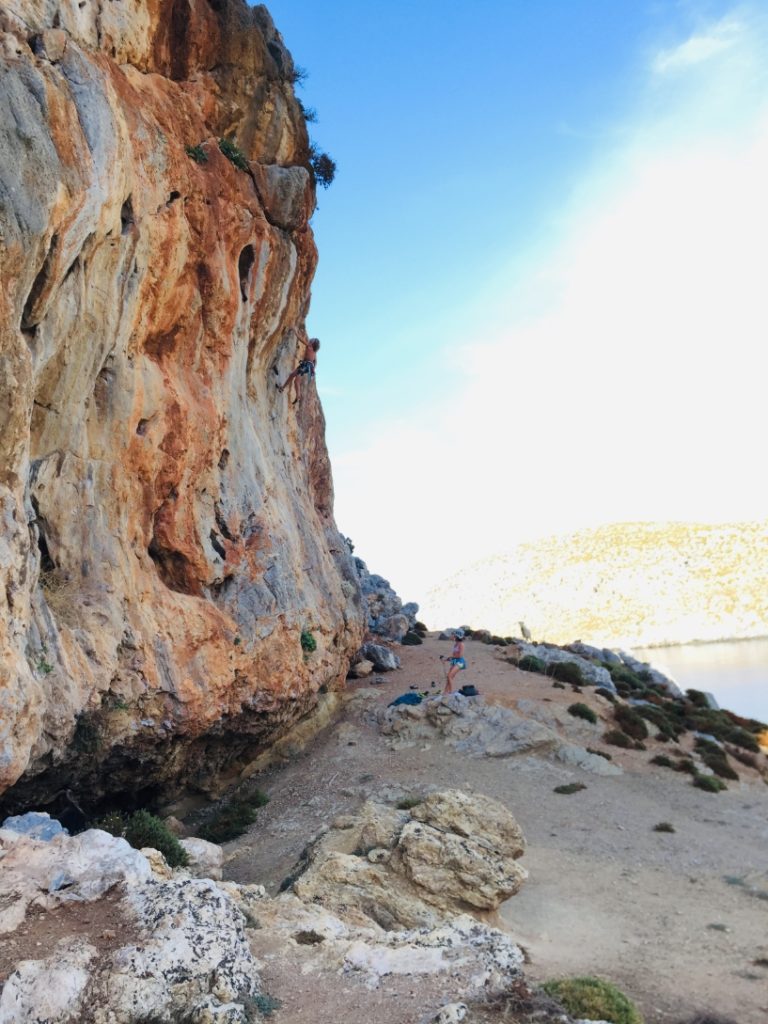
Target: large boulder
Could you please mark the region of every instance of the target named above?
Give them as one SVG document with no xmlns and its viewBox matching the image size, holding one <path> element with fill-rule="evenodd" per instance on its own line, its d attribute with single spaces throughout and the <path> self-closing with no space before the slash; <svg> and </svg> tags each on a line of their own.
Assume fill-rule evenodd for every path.
<svg viewBox="0 0 768 1024">
<path fill-rule="evenodd" d="M 224 852 L 221 846 L 196 837 L 180 839 L 180 844 L 188 856 L 187 870 L 192 876 L 200 878 L 221 879 L 224 860 Z"/>
<path fill-rule="evenodd" d="M 359 925 L 372 920 L 386 930 L 435 927 L 445 918 L 462 912 L 468 906 L 480 911 L 493 910 L 517 892 L 527 874 L 517 861 L 524 849 L 524 838 L 512 815 L 499 803 L 485 796 L 469 796 L 456 790 L 431 795 L 407 812 L 369 801 L 355 817 L 342 819 L 310 847 L 293 880 L 293 891 L 305 902 L 316 902 L 354 917 Z"/>
<path fill-rule="evenodd" d="M 0 833 L 2 868 L 0 875 L 0 931 L 4 931 L 4 946 L 11 950 L 17 930 L 24 924 L 24 943 L 30 945 L 30 933 L 38 927 L 41 940 L 33 948 L 46 946 L 46 919 L 29 909 L 56 914 L 66 911 L 72 929 L 53 948 L 41 949 L 36 958 L 24 956 L 7 978 L 0 994 L 0 1024 L 29 1024 L 33 1022 L 68 1024 L 87 1019 L 100 1024 L 145 1024 L 150 1020 L 248 1024 L 252 1019 L 249 1008 L 260 991 L 257 967 L 245 937 L 245 918 L 232 898 L 209 879 L 172 878 L 163 881 L 153 880 L 148 860 L 122 840 L 95 829 L 73 838 L 62 835 L 44 843 L 4 829 Z"/>
<path fill-rule="evenodd" d="M 354 563 L 359 583 L 367 608 L 368 630 L 372 633 L 390 640 L 399 641 L 405 633 L 415 625 L 419 607 L 414 601 L 404 604 L 387 579 L 379 575 L 370 573 L 363 559 L 355 557 Z"/>
<path fill-rule="evenodd" d="M 381 731 L 392 747 L 396 749 L 441 739 L 461 753 L 477 757 L 506 757 L 529 752 L 549 752 L 561 742 L 557 732 L 549 726 L 518 714 L 512 710 L 498 705 L 486 705 L 480 697 L 465 698 L 458 693 L 439 699 L 427 699 L 416 705 L 397 705 L 381 710 L 378 718 Z"/>
<path fill-rule="evenodd" d="M 400 659 L 389 647 L 371 642 L 366 642 L 360 650 L 360 655 L 363 660 L 369 661 L 373 664 L 375 671 L 380 672 L 396 670 L 400 668 Z"/>
</svg>

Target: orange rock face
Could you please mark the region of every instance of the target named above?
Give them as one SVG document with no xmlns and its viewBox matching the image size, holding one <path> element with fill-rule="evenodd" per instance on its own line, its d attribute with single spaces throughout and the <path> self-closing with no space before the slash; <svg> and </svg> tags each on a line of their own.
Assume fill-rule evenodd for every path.
<svg viewBox="0 0 768 1024">
<path fill-rule="evenodd" d="M 304 118 L 293 93 L 293 64 L 264 7 L 248 8 L 243 0 L 121 0 L 120 4 L 11 0 L 0 10 L 0 729 L 0 784 L 8 807 L 49 800 L 65 786 L 96 802 L 105 793 L 160 794 L 180 782 L 205 788 L 217 771 L 236 767 L 313 705 L 318 691 L 341 681 L 364 630 L 362 606 L 350 554 L 336 528 L 323 418 L 313 383 L 302 380 L 302 401 L 294 409 L 275 386 L 296 365 L 317 256 L 309 221 L 315 201 Z M 250 168 L 242 171 L 218 150 L 219 137 L 234 137 Z M 313 631 L 318 649 L 305 655 L 299 642 L 303 628 Z"/>
</svg>

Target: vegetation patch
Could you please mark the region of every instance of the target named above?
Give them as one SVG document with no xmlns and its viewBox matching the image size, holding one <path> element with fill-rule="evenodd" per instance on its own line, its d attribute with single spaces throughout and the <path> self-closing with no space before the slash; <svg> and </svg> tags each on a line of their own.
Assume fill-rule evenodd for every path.
<svg viewBox="0 0 768 1024">
<path fill-rule="evenodd" d="M 563 683 L 556 681 L 552 682 L 552 687 L 558 689 L 565 690 L 567 686 Z"/>
<path fill-rule="evenodd" d="M 654 832 L 671 833 L 675 833 L 676 831 L 675 827 L 671 823 L 667 822 L 660 822 L 653 827 Z"/>
<path fill-rule="evenodd" d="M 238 146 L 233 138 L 220 138 L 218 143 L 220 151 L 233 165 L 242 171 L 247 172 L 250 170 L 247 158 L 245 154 Z"/>
<path fill-rule="evenodd" d="M 541 674 L 544 674 L 546 670 L 546 665 L 542 660 L 532 655 L 525 655 L 518 661 L 518 667 L 523 671 Z"/>
<path fill-rule="evenodd" d="M 658 754 L 650 759 L 649 763 L 668 768 L 675 768 L 675 763 L 671 758 L 663 754 Z"/>
<path fill-rule="evenodd" d="M 697 771 L 696 767 L 692 759 L 686 757 L 678 760 L 673 766 L 674 770 L 678 772 L 691 774 L 692 775 L 696 775 Z"/>
<path fill-rule="evenodd" d="M 309 165 L 313 173 L 314 177 L 316 183 L 325 189 L 329 188 L 335 178 L 337 170 L 336 162 L 326 153 L 319 150 L 313 143 L 310 148 L 309 161 Z"/>
<path fill-rule="evenodd" d="M 201 143 L 193 146 L 186 146 L 185 149 L 187 154 L 192 160 L 201 165 L 208 163 L 208 155 Z"/>
<path fill-rule="evenodd" d="M 576 782 L 573 783 L 561 785 L 554 788 L 553 792 L 564 795 L 570 795 L 588 788 L 582 783 Z"/>
<path fill-rule="evenodd" d="M 601 757 L 607 760 L 611 761 L 613 756 L 609 753 L 595 748 L 587 747 L 587 752 Z"/>
<path fill-rule="evenodd" d="M 618 989 L 610 983 L 591 977 L 579 977 L 547 982 L 542 987 L 545 992 L 557 1000 L 571 1016 L 583 1019 L 610 1021 L 614 1024 L 643 1024 L 642 1018 L 633 1003 Z"/>
<path fill-rule="evenodd" d="M 423 639 L 421 635 L 413 630 L 408 630 L 401 638 L 400 643 L 405 646 L 414 646 L 423 644 Z"/>
<path fill-rule="evenodd" d="M 738 780 L 738 774 L 729 763 L 725 751 L 718 745 L 702 737 L 698 737 L 695 742 L 695 749 L 701 759 L 718 777 L 733 780 Z"/>
<path fill-rule="evenodd" d="M 95 827 L 108 832 L 112 835 L 124 838 L 135 850 L 149 847 L 159 851 L 171 867 L 182 867 L 188 865 L 188 855 L 175 836 L 161 819 L 145 810 L 140 810 L 127 817 L 118 812 L 113 812 L 95 823 Z"/>
<path fill-rule="evenodd" d="M 248 829 L 257 819 L 257 809 L 269 802 L 269 797 L 257 789 L 253 794 L 232 800 L 227 804 L 219 809 L 198 831 L 199 837 L 211 842 L 219 844 L 230 841 L 245 833 Z"/>
<path fill-rule="evenodd" d="M 623 732 L 634 740 L 641 741 L 647 738 L 649 734 L 646 722 L 636 710 L 628 705 L 622 704 L 617 704 L 614 708 L 614 718 Z"/>
<path fill-rule="evenodd" d="M 300 638 L 300 642 L 302 649 L 305 653 L 311 653 L 315 651 L 317 647 L 317 642 L 315 637 L 311 630 L 307 629 L 303 629 Z"/>
<path fill-rule="evenodd" d="M 588 706 L 581 702 L 570 705 L 567 710 L 574 717 L 580 718 L 593 724 L 596 724 L 598 720 L 596 713 Z"/>
<path fill-rule="evenodd" d="M 727 789 L 727 785 L 719 778 L 715 776 L 706 776 L 698 774 L 693 777 L 693 785 L 701 789 L 706 792 L 715 793 Z"/>
<path fill-rule="evenodd" d="M 607 700 L 611 703 L 616 703 L 616 697 L 611 691 L 606 689 L 602 687 L 598 687 L 595 691 L 596 694 L 602 697 Z"/>
<path fill-rule="evenodd" d="M 573 662 L 555 662 L 549 665 L 548 672 L 552 677 L 562 682 L 569 683 L 575 685 L 581 685 L 585 682 L 583 674 L 579 665 Z"/>
<path fill-rule="evenodd" d="M 632 740 L 623 732 L 618 729 L 607 730 L 603 737 L 604 742 L 621 748 L 628 749 L 633 746 Z"/>
</svg>

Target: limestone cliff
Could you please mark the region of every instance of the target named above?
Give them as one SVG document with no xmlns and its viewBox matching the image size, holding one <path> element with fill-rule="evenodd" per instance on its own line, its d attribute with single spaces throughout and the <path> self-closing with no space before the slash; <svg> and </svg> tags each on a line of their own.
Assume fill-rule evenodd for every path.
<svg viewBox="0 0 768 1024">
<path fill-rule="evenodd" d="M 294 409 L 274 386 L 294 366 L 317 258 L 309 220 L 316 200 L 304 117 L 293 92 L 294 64 L 264 7 L 249 8 L 243 0 L 56 0 L 9 0 L 0 7 L 0 781 L 8 806 L 49 800 L 64 786 L 95 801 L 106 791 L 142 799 L 168 790 L 177 779 L 202 787 L 214 772 L 237 763 L 314 705 L 318 691 L 342 680 L 363 633 L 362 603 L 349 550 L 336 530 L 322 411 L 312 384 Z M 231 136 L 247 159 L 240 168 L 219 151 L 218 139 Z M 303 653 L 301 630 L 312 630 L 318 649 Z"/>
</svg>

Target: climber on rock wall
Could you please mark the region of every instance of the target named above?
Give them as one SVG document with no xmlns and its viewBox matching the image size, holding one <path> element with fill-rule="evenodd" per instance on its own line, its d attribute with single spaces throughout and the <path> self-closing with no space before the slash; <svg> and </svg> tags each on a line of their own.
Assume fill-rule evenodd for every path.
<svg viewBox="0 0 768 1024">
<path fill-rule="evenodd" d="M 320 346 L 320 342 L 317 338 L 307 339 L 304 345 L 304 355 L 297 367 L 288 377 L 282 385 L 277 384 L 278 391 L 283 392 L 293 381 L 294 389 L 294 406 L 300 399 L 299 380 L 300 376 L 306 376 L 311 380 L 315 377 L 317 352 Z"/>
</svg>

